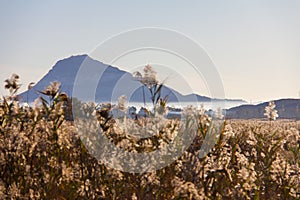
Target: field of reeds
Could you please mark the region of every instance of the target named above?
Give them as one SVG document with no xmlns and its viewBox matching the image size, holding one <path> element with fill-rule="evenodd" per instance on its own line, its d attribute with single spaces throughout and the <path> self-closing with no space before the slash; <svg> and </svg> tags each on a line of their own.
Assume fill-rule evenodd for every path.
<svg viewBox="0 0 300 200">
<path fill-rule="evenodd" d="M 213 119 L 200 109 L 189 107 L 182 112 L 186 120 L 170 119 L 163 119 L 160 113 L 164 112 L 165 104 L 162 100 L 153 98 L 153 103 L 159 105 L 156 109 L 156 115 L 152 118 L 127 118 L 123 116 L 114 119 L 110 111 L 114 108 L 121 110 L 126 109 L 121 102 L 117 105 L 104 104 L 95 109 L 96 105 L 76 102 L 77 107 L 71 110 L 77 113 L 78 119 L 70 119 L 69 99 L 64 93 L 60 93 L 57 83 L 51 85 L 41 93 L 49 97 L 50 101 L 42 97 L 36 100 L 32 106 L 19 103 L 17 93 L 18 85 L 16 76 L 6 82 L 5 86 L 9 91 L 9 95 L 1 99 L 0 110 L 0 199 L 148 199 L 281 199 L 300 199 L 300 122 L 295 121 L 273 120 L 260 121 L 254 120 L 223 120 L 218 134 L 214 135 L 213 146 L 205 155 L 201 156 L 201 147 L 213 123 Z M 91 150 L 97 136 L 83 135 L 79 128 L 91 130 L 96 127 L 85 120 L 91 116 L 97 119 L 98 127 L 111 143 L 129 152 L 150 152 L 162 149 L 172 142 L 178 135 L 183 138 L 187 131 L 180 131 L 182 127 L 193 131 L 194 137 L 189 146 L 185 148 L 181 155 L 168 165 L 156 170 L 147 170 L 141 173 L 133 173 L 115 169 L 103 163 Z M 147 137 L 140 137 L 135 131 L 142 127 L 152 134 Z M 189 127 L 190 119 L 196 125 L 194 129 Z M 103 148 L 98 140 L 97 148 Z M 160 162 L 154 160 L 150 162 Z"/>
</svg>

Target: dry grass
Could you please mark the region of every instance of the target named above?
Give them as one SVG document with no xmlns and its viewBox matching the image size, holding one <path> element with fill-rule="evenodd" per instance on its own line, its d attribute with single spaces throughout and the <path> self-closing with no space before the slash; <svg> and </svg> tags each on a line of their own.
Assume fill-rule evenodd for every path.
<svg viewBox="0 0 300 200">
<path fill-rule="evenodd" d="M 50 104 L 41 99 L 37 101 L 34 107 L 20 107 L 15 95 L 16 91 L 11 90 L 11 95 L 0 102 L 0 199 L 145 199 L 300 199 L 300 137 L 299 132 L 300 122 L 290 121 L 278 121 L 232 120 L 224 122 L 221 133 L 209 154 L 202 158 L 199 157 L 200 147 L 210 125 L 210 119 L 202 112 L 195 112 L 190 108 L 186 111 L 186 115 L 197 119 L 197 128 L 193 142 L 176 161 L 162 169 L 151 172 L 137 174 L 124 172 L 112 169 L 101 163 L 91 155 L 83 144 L 74 126 L 73 122 L 65 120 L 65 98 L 54 88 L 48 88 L 49 95 L 52 99 Z M 106 105 L 95 113 L 102 130 L 111 141 L 120 147 L 132 152 L 149 152 L 163 147 L 168 140 L 172 140 L 178 133 L 176 126 L 180 126 L 181 121 L 171 120 L 155 128 L 160 130 L 154 133 L 153 137 L 147 139 L 128 136 L 122 127 L 116 126 L 117 120 L 110 117 L 109 113 L 110 107 Z M 93 110 L 94 105 L 78 104 L 78 111 L 85 115 Z M 138 123 L 128 118 L 126 123 L 136 123 L 140 126 L 145 126 L 145 121 Z M 82 125 L 86 129 L 87 124 L 82 121 Z"/>
</svg>

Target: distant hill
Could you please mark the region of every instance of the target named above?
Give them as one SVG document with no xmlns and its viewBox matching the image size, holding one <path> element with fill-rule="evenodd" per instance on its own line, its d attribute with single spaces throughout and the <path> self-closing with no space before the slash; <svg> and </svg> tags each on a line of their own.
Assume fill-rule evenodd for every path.
<svg viewBox="0 0 300 200">
<path fill-rule="evenodd" d="M 44 90 L 48 86 L 50 82 L 59 81 L 61 84 L 61 91 L 66 92 L 68 96 L 72 96 L 73 89 L 77 73 L 83 63 L 89 67 L 94 68 L 103 69 L 104 71 L 98 83 L 94 99 L 81 99 L 79 100 L 89 101 L 94 100 L 97 102 L 116 101 L 119 96 L 124 95 L 130 98 L 128 100 L 132 102 L 143 102 L 143 85 L 133 78 L 132 74 L 109 65 L 107 65 L 91 58 L 87 55 L 77 55 L 79 56 L 74 56 L 58 61 L 46 75 L 31 89 L 19 95 L 21 97 L 21 101 L 33 102 L 38 96 L 42 96 L 37 92 Z M 164 86 L 162 89 L 162 97 L 168 96 L 168 102 L 183 102 L 181 101 L 189 102 L 198 101 L 202 102 L 217 101 L 222 101 L 222 99 L 214 99 L 196 94 L 183 95 L 171 88 Z M 83 89 L 80 96 L 85 96 L 85 93 L 89 91 L 89 83 L 97 78 L 98 74 L 93 74 L 93 77 L 84 77 L 84 82 L 86 86 L 82 86 Z M 146 102 L 150 102 L 150 93 L 145 88 L 145 96 Z M 236 102 L 245 103 L 245 101 L 237 99 L 225 99 L 229 102 Z"/>
<path fill-rule="evenodd" d="M 257 119 L 266 118 L 264 115 L 265 109 L 264 111 L 265 107 L 269 104 L 267 102 L 256 105 L 243 105 L 229 109 L 226 112 L 226 118 L 231 119 Z M 276 105 L 276 110 L 278 111 L 279 117 L 278 119 L 300 119 L 300 99 L 282 99 L 274 101 Z"/>
</svg>

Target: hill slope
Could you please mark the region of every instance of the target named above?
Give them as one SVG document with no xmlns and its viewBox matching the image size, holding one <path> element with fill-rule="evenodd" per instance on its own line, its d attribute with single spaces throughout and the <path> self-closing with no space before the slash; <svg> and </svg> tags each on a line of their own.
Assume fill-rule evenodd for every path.
<svg viewBox="0 0 300 200">
<path fill-rule="evenodd" d="M 267 102 L 256 105 L 243 105 L 229 109 L 228 109 L 226 113 L 226 117 L 232 119 L 249 119 L 258 118 L 256 119 L 266 118 L 264 115 L 265 109 L 264 111 L 265 107 L 269 104 Z M 279 115 L 279 119 L 300 119 L 300 99 L 282 99 L 274 101 L 276 105 L 276 111 L 277 109 Z"/>
<path fill-rule="evenodd" d="M 112 101 L 116 101 L 119 96 L 124 95 L 130 98 L 127 100 L 134 102 L 143 102 L 143 89 L 145 92 L 145 98 L 146 102 L 150 102 L 150 93 L 138 82 L 133 79 L 132 74 L 112 66 L 107 65 L 91 58 L 87 55 L 77 55 L 79 56 L 74 56 L 58 61 L 46 75 L 30 90 L 20 94 L 21 100 L 31 102 L 41 95 L 37 92 L 44 90 L 48 86 L 50 82 L 57 81 L 61 82 L 61 91 L 66 92 L 68 96 L 72 96 L 74 85 L 76 88 L 75 80 L 78 72 L 82 64 L 91 68 L 100 69 L 104 71 L 100 78 L 98 74 L 94 74 L 91 76 L 82 76 L 84 84 L 80 86 L 82 89 L 80 96 L 87 97 L 87 99 L 80 99 L 88 101 L 94 100 L 97 102 Z M 169 95 L 168 97 L 169 102 L 179 102 L 184 101 L 188 102 L 197 101 L 203 102 L 214 101 L 220 101 L 220 99 L 211 99 L 211 98 L 195 94 L 183 95 L 171 88 L 164 86 L 162 89 L 162 97 Z M 88 97 L 90 95 L 86 95 L 89 91 L 90 87 L 89 83 L 93 80 L 99 80 L 96 88 L 96 92 L 93 98 Z M 228 101 L 245 103 L 243 100 L 226 100 Z"/>
</svg>

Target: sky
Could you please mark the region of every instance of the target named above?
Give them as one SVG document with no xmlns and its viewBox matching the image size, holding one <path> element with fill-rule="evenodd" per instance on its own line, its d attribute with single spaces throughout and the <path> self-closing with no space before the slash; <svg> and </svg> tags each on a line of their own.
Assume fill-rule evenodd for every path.
<svg viewBox="0 0 300 200">
<path fill-rule="evenodd" d="M 300 84 L 300 1 L 294 0 L 264 0 L 192 1 L 173 0 L 155 1 L 139 1 L 135 0 L 123 1 L 74 1 L 60 1 L 56 0 L 48 1 L 29 0 L 25 1 L 8 1 L 0 0 L 0 80 L 4 80 L 14 73 L 20 75 L 24 90 L 31 81 L 36 82 L 46 74 L 57 61 L 70 56 L 88 53 L 92 52 L 100 43 L 121 32 L 144 27 L 157 27 L 177 31 L 191 38 L 203 47 L 213 62 L 221 77 L 223 84 L 226 98 L 241 98 L 250 102 L 264 101 L 283 98 L 299 98 Z M 182 70 L 182 66 L 173 65 L 173 70 L 178 71 Z M 190 79 L 191 85 L 200 84 L 194 79 Z M 0 93 L 3 95 L 7 94 L 1 85 Z M 206 94 L 196 88 L 196 92 Z M 152 62 L 148 60 L 144 62 Z"/>
</svg>

